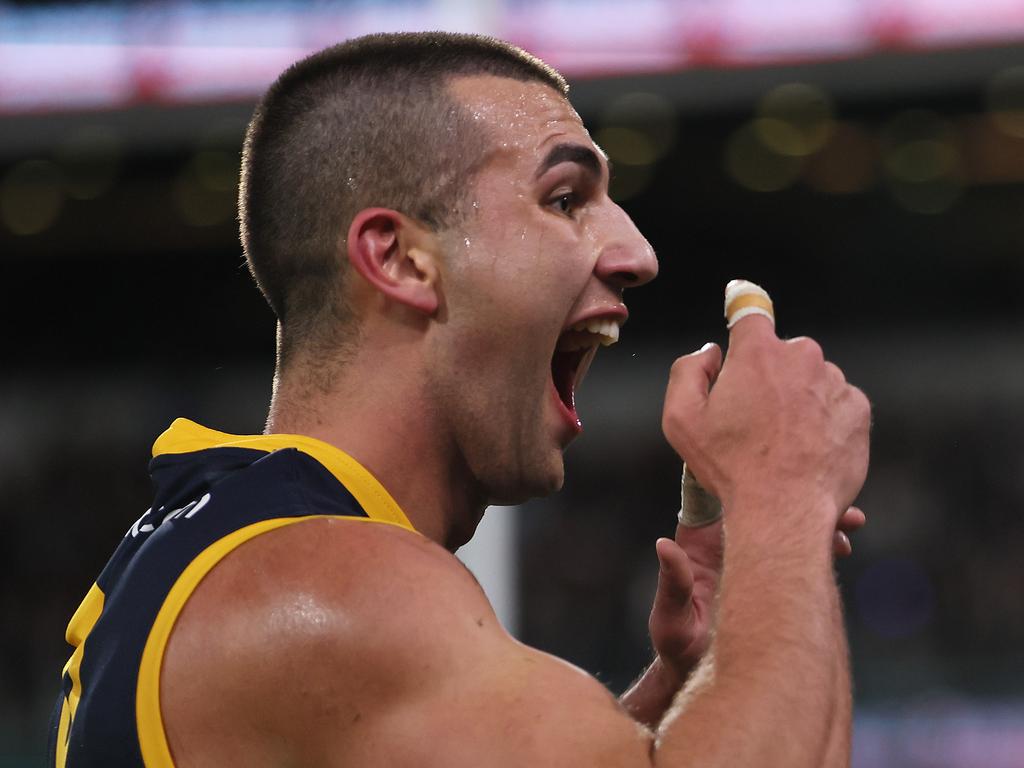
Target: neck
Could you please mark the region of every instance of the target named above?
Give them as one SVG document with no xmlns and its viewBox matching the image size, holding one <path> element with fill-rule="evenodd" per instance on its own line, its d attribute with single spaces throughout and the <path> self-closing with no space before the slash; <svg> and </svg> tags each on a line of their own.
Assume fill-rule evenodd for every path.
<svg viewBox="0 0 1024 768">
<path fill-rule="evenodd" d="M 410 352 L 399 347 L 371 358 L 360 352 L 331 380 L 329 389 L 322 390 L 310 385 L 302 363 L 298 360 L 276 378 L 266 429 L 267 433 L 301 434 L 317 438 L 346 452 L 368 469 L 396 500 L 418 532 L 453 551 L 470 539 L 482 515 L 487 502 L 426 396 L 423 377 L 410 370 Z"/>
</svg>

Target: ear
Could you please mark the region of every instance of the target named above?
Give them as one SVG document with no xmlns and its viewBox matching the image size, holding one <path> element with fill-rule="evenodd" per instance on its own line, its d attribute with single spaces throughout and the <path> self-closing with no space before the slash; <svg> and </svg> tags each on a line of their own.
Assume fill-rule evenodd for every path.
<svg viewBox="0 0 1024 768">
<path fill-rule="evenodd" d="M 397 211 L 384 208 L 369 208 L 361 211 L 353 218 L 347 237 L 347 256 L 352 267 L 372 286 L 388 299 L 430 316 L 435 314 L 439 306 L 438 259 L 436 239 L 423 226 Z"/>
</svg>

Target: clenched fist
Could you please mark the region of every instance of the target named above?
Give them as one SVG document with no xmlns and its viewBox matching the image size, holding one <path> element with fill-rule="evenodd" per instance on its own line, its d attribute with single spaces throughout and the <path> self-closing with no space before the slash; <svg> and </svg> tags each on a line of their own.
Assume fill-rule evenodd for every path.
<svg viewBox="0 0 1024 768">
<path fill-rule="evenodd" d="M 662 427 L 668 441 L 686 461 L 702 485 L 721 499 L 725 508 L 741 515 L 757 509 L 770 510 L 778 526 L 826 531 L 829 541 L 841 514 L 852 504 L 867 475 L 870 406 L 862 391 L 848 384 L 839 368 L 825 360 L 820 346 L 808 337 L 782 341 L 776 335 L 771 320 L 754 314 L 739 321 L 731 329 L 729 349 L 723 364 L 721 350 L 714 344 L 674 362 L 665 399 Z"/>
</svg>

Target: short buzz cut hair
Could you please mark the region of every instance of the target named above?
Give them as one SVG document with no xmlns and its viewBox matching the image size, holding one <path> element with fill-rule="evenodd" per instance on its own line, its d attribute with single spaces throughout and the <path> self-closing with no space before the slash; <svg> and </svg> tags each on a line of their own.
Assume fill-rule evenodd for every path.
<svg viewBox="0 0 1024 768">
<path fill-rule="evenodd" d="M 367 35 L 323 50 L 292 65 L 274 82 L 257 106 L 245 136 L 239 199 L 241 241 L 251 273 L 280 322 L 279 371 L 298 347 L 312 344 L 319 354 L 343 350 L 358 326 L 344 300 L 345 246 L 349 224 L 360 210 L 378 206 L 397 210 L 438 232 L 458 222 L 475 173 L 485 158 L 488 142 L 483 130 L 447 90 L 448 81 L 457 76 L 492 75 L 545 84 L 565 96 L 569 85 L 554 69 L 514 45 L 485 36 L 440 32 Z"/>
</svg>

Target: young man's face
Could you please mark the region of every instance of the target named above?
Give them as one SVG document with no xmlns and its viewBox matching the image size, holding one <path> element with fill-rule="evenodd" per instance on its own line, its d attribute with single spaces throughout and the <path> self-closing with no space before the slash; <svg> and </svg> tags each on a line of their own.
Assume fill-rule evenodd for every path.
<svg viewBox="0 0 1024 768">
<path fill-rule="evenodd" d="M 492 502 L 511 503 L 557 490 L 563 482 L 563 450 L 582 428 L 572 404 L 572 389 L 596 351 L 601 335 L 569 330 L 580 321 L 613 323 L 601 329 L 612 337 L 626 317 L 622 289 L 647 282 L 657 274 L 654 251 L 622 209 L 607 196 L 608 170 L 604 154 L 594 143 L 569 103 L 549 86 L 490 76 L 455 79 L 449 88 L 491 139 L 491 152 L 475 180 L 465 224 L 449 238 L 444 274 L 446 321 L 437 339 L 432 384 L 448 418 L 457 450 Z"/>
</svg>

